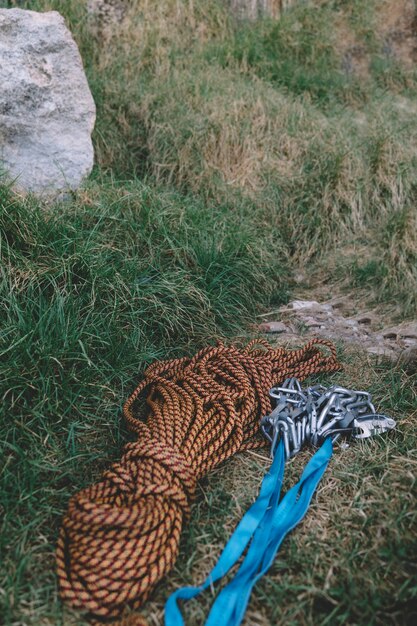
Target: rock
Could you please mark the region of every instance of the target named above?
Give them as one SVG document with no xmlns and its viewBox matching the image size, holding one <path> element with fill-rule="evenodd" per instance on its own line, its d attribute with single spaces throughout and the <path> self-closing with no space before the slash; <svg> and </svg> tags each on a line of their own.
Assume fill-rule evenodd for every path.
<svg viewBox="0 0 417 626">
<path fill-rule="evenodd" d="M 335 300 L 332 305 L 334 309 L 342 310 L 348 308 L 348 306 L 345 298 L 342 297 Z"/>
<path fill-rule="evenodd" d="M 286 333 L 290 330 L 289 329 L 284 323 L 277 321 L 273 321 L 269 322 L 265 322 L 259 325 L 259 329 L 261 332 L 272 333 Z"/>
<path fill-rule="evenodd" d="M 315 301 L 294 300 L 288 305 L 295 311 L 305 309 L 320 308 L 319 302 Z"/>
<path fill-rule="evenodd" d="M 54 11 L 43 13 L 18 9 L 0 9 L 0 165 L 17 191 L 30 192 L 45 197 L 76 189 L 92 169 L 94 157 L 91 135 L 95 120 L 95 105 L 84 72 L 81 58 L 77 46 L 59 13 Z"/>
<path fill-rule="evenodd" d="M 371 313 L 363 313 L 356 316 L 355 319 L 359 325 L 369 325 L 374 324 L 376 320 L 375 316 Z"/>
<path fill-rule="evenodd" d="M 308 328 L 320 328 L 321 326 L 321 322 L 311 317 L 305 317 L 307 318 L 303 318 L 302 323 Z"/>
<path fill-rule="evenodd" d="M 325 304 L 320 305 L 322 309 L 328 313 L 332 313 L 333 311 L 333 306 L 329 303 Z"/>
<path fill-rule="evenodd" d="M 412 350 L 417 348 L 417 321 L 413 321 L 401 324 L 398 328 L 398 333 L 397 342 L 405 349 L 410 350 L 409 354 L 412 354 Z"/>
<path fill-rule="evenodd" d="M 392 339 L 403 338 L 414 339 L 417 343 L 417 321 L 411 321 L 413 322 L 404 323 L 396 327 L 389 328 L 382 331 L 383 337 L 386 339 Z"/>
<path fill-rule="evenodd" d="M 345 325 L 350 328 L 355 329 L 358 327 L 358 323 L 356 320 L 352 319 L 345 319 L 344 322 Z"/>
<path fill-rule="evenodd" d="M 389 358 L 393 358 L 395 355 L 393 351 L 387 347 L 385 346 L 377 346 L 373 345 L 375 346 L 370 346 L 366 348 L 367 352 L 373 355 L 378 356 Z"/>
</svg>

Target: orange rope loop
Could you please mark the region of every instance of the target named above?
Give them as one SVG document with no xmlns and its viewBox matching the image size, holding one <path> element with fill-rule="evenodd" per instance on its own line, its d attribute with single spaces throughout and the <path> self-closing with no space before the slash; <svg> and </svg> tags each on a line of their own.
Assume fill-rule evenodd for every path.
<svg viewBox="0 0 417 626">
<path fill-rule="evenodd" d="M 204 349 L 193 357 L 154 363 L 146 371 L 143 380 L 125 404 L 124 415 L 129 427 L 137 436 L 137 440 L 125 446 L 122 458 L 107 471 L 99 482 L 84 489 L 71 498 L 61 529 L 56 554 L 59 585 L 62 598 L 74 607 L 104 618 L 121 616 L 126 603 L 136 609 L 145 602 L 158 582 L 172 569 L 178 554 L 180 536 L 184 522 L 189 516 L 197 481 L 208 472 L 237 452 L 261 447 L 266 444 L 259 434 L 259 418 L 271 411 L 268 390 L 293 375 L 303 381 L 308 375 L 339 370 L 334 344 L 314 339 L 298 350 L 273 349 L 265 342 L 251 342 L 245 349 L 221 345 Z M 145 391 L 149 413 L 145 421 L 137 416 L 136 408 Z M 330 350 L 330 355 L 323 354 L 322 345 Z"/>
</svg>

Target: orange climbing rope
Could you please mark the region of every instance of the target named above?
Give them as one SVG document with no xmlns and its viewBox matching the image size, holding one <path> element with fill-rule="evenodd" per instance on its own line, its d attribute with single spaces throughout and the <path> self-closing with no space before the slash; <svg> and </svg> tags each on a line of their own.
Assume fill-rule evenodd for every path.
<svg viewBox="0 0 417 626">
<path fill-rule="evenodd" d="M 121 615 L 126 604 L 138 609 L 149 596 L 156 584 L 173 566 L 178 554 L 180 536 L 184 520 L 188 519 L 197 481 L 220 463 L 239 451 L 258 448 L 265 444 L 259 433 L 259 418 L 271 410 L 268 392 L 272 386 L 293 375 L 303 381 L 308 375 L 339 370 L 334 344 L 314 339 L 299 350 L 272 349 L 266 342 L 252 342 L 245 348 L 228 347 L 222 344 L 204 349 L 193 357 L 155 363 L 146 370 L 144 379 L 124 405 L 124 414 L 129 427 L 137 436 L 137 440 L 126 445 L 121 460 L 106 471 L 101 480 L 72 497 L 62 525 L 57 548 L 57 568 L 60 591 L 63 600 L 75 607 L 101 617 L 116 617 Z M 139 417 L 136 408 L 146 393 L 149 410 L 146 420 Z M 321 345 L 331 350 L 327 357 L 321 349 Z"/>
</svg>

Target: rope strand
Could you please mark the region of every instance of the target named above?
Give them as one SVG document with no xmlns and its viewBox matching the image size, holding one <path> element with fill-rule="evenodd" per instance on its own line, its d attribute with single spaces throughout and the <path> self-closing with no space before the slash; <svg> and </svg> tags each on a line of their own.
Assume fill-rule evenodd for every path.
<svg viewBox="0 0 417 626">
<path fill-rule="evenodd" d="M 172 568 L 178 555 L 180 536 L 184 522 L 188 519 L 197 481 L 220 463 L 239 451 L 260 448 L 265 442 L 259 435 L 259 418 L 271 411 L 268 390 L 292 375 L 303 381 L 308 375 L 339 370 L 334 344 L 323 340 L 312 340 L 299 350 L 272 349 L 266 342 L 251 342 L 242 350 L 220 344 L 202 350 L 193 357 L 155 363 L 148 367 L 143 380 L 124 405 L 124 415 L 129 428 L 137 435 L 137 440 L 126 445 L 121 460 L 112 465 L 99 482 L 84 489 L 71 498 L 60 532 L 56 555 L 59 586 L 62 599 L 77 609 L 85 610 L 97 617 L 111 618 L 120 617 L 127 604 L 136 609 L 144 603 L 156 585 Z M 145 422 L 136 415 L 135 408 L 143 393 L 147 393 L 148 416 Z M 327 357 L 319 347 L 327 347 L 331 354 Z"/>
</svg>

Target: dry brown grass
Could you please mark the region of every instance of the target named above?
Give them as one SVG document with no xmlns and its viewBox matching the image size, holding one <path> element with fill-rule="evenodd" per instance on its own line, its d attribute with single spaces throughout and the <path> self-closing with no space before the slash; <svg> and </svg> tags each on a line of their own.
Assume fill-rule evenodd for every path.
<svg viewBox="0 0 417 626">
<path fill-rule="evenodd" d="M 289 118 L 298 119 L 303 116 L 303 108 L 297 105 L 291 106 L 285 97 L 259 82 L 251 82 L 244 77 L 237 79 L 233 72 L 227 69 L 220 71 L 207 65 L 200 68 L 194 68 L 174 74 L 168 83 L 162 85 L 144 100 L 141 112 L 147 128 L 148 146 L 153 173 L 158 180 L 173 182 L 196 191 L 203 190 L 219 197 L 229 189 L 238 189 L 253 197 L 256 192 L 266 188 L 271 179 L 279 180 L 296 175 L 297 161 L 306 150 L 313 131 L 313 120 L 308 120 L 303 138 L 291 136 L 288 130 Z"/>
</svg>

